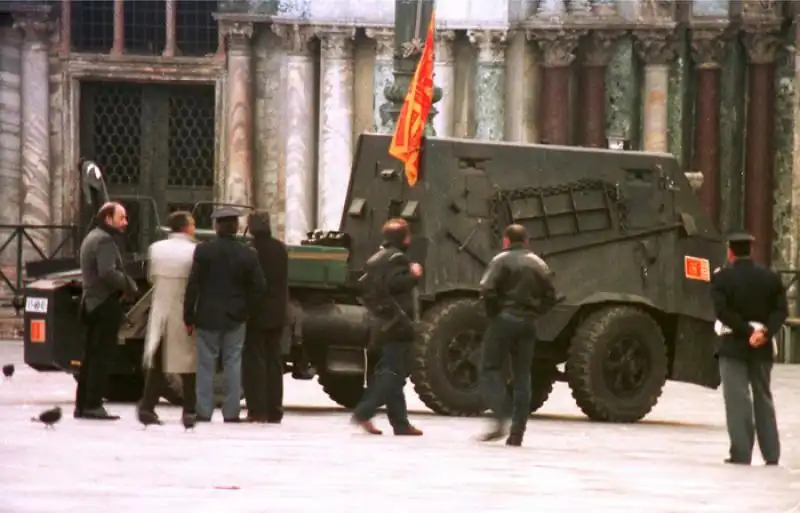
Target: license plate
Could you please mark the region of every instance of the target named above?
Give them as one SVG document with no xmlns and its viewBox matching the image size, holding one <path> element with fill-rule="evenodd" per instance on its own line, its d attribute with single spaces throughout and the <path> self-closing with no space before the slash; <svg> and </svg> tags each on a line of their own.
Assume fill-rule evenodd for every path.
<svg viewBox="0 0 800 513">
<path fill-rule="evenodd" d="M 43 314 L 47 313 L 48 307 L 48 299 L 46 298 L 27 297 L 26 300 L 25 311 L 29 313 L 38 313 Z"/>
</svg>

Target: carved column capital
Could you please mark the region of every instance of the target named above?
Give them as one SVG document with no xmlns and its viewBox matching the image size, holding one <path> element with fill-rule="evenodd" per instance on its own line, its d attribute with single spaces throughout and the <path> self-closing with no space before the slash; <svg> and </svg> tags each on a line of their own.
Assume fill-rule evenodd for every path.
<svg viewBox="0 0 800 513">
<path fill-rule="evenodd" d="M 724 58 L 727 43 L 730 37 L 730 31 L 725 28 L 716 28 L 712 29 L 692 29 L 691 34 L 691 54 L 696 67 L 699 69 L 717 69 L 721 66 L 721 62 Z"/>
<path fill-rule="evenodd" d="M 13 23 L 14 28 L 21 31 L 24 37 L 24 41 L 29 44 L 46 46 L 52 32 L 55 28 L 55 24 L 49 19 L 39 14 L 14 14 Z"/>
<path fill-rule="evenodd" d="M 639 13 L 641 18 L 648 20 L 665 21 L 671 21 L 675 19 L 676 13 L 676 6 L 677 2 L 673 0 L 640 0 L 639 7 L 640 11 Z"/>
<path fill-rule="evenodd" d="M 664 65 L 669 63 L 677 57 L 677 46 L 678 38 L 675 30 L 653 29 L 634 30 L 635 42 L 635 48 L 640 58 L 644 61 L 646 65 Z"/>
<path fill-rule="evenodd" d="M 371 28 L 366 28 L 365 33 L 368 38 L 376 40 L 376 60 L 392 60 L 394 53 L 394 29 L 383 27 L 377 28 L 369 27 Z"/>
<path fill-rule="evenodd" d="M 271 27 L 274 33 L 279 36 L 287 52 L 291 55 L 297 55 L 310 56 L 310 48 L 309 44 L 315 35 L 313 27 L 295 24 L 273 24 Z"/>
<path fill-rule="evenodd" d="M 780 20 L 782 16 L 781 7 L 781 2 L 778 0 L 741 0 L 741 14 L 743 19 L 748 20 L 764 19 L 771 20 Z"/>
<path fill-rule="evenodd" d="M 454 62 L 453 42 L 455 39 L 455 31 L 451 30 L 440 30 L 435 32 L 435 43 L 434 47 L 435 61 L 440 62 L 450 63 Z"/>
<path fill-rule="evenodd" d="M 613 49 L 617 42 L 625 35 L 625 31 L 621 30 L 594 30 L 589 33 L 586 49 L 584 65 L 590 67 L 604 67 L 608 65 L 613 55 Z"/>
<path fill-rule="evenodd" d="M 780 34 L 780 30 L 779 26 L 771 25 L 745 25 L 743 28 L 742 39 L 748 54 L 750 64 L 768 64 L 774 62 L 781 44 Z"/>
<path fill-rule="evenodd" d="M 581 37 L 588 32 L 585 30 L 569 30 L 559 29 L 551 30 L 539 29 L 537 30 L 531 30 L 527 32 L 528 39 L 535 41 L 542 54 L 544 67 L 563 67 L 568 66 L 574 61 L 577 48 Z"/>
<path fill-rule="evenodd" d="M 315 34 L 321 43 L 321 48 L 327 58 L 332 59 L 347 59 L 352 58 L 352 42 L 355 36 L 356 31 L 355 27 L 324 26 L 316 28 Z"/>
<path fill-rule="evenodd" d="M 504 61 L 505 57 L 505 49 L 507 41 L 507 31 L 503 30 L 469 30 L 467 34 L 471 44 L 475 45 L 478 51 L 478 61 L 486 63 L 500 63 Z"/>
<path fill-rule="evenodd" d="M 229 51 L 242 52 L 249 52 L 251 48 L 251 42 L 254 32 L 254 28 L 253 24 L 249 22 L 231 21 L 226 21 L 220 22 L 220 29 L 227 41 Z"/>
</svg>

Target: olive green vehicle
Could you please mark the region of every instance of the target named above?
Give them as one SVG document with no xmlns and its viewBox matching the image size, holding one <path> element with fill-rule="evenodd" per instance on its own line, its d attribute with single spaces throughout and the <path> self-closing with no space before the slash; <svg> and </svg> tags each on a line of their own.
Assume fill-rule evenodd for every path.
<svg viewBox="0 0 800 513">
<path fill-rule="evenodd" d="M 713 353 L 713 312 L 708 293 L 711 270 L 723 263 L 724 244 L 674 157 L 667 154 L 437 138 L 427 138 L 422 151 L 419 183 L 411 188 L 404 179 L 402 164 L 388 155 L 389 135 L 361 134 L 356 151 L 339 232 L 312 235 L 300 245 L 290 247 L 290 293 L 295 322 L 286 330 L 286 371 L 298 366 L 298 354 L 310 361 L 325 392 L 338 404 L 351 408 L 359 401 L 376 356 L 367 352 L 368 328 L 354 287 L 365 261 L 381 243 L 381 225 L 392 216 L 407 219 L 414 234 L 409 256 L 426 268 L 418 289 L 418 337 L 414 343 L 411 382 L 422 401 L 436 413 L 460 416 L 479 415 L 487 409 L 479 391 L 480 343 L 487 322 L 478 299 L 478 282 L 486 265 L 500 247 L 502 229 L 512 221 L 525 225 L 531 237 L 532 248 L 546 259 L 553 271 L 561 302 L 537 322 L 538 339 L 532 373 L 532 412 L 544 405 L 556 381 L 566 381 L 580 410 L 595 421 L 634 422 L 646 416 L 657 402 L 667 379 L 716 388 L 720 380 Z M 76 299 L 80 293 L 79 272 L 39 275 L 26 289 L 25 360 L 35 369 L 76 371 L 82 358 Z M 132 306 L 122 330 L 108 398 L 136 400 L 142 388 L 141 357 L 148 300 L 145 283 L 143 296 Z M 170 378 L 164 383 L 164 396 L 178 404 L 181 392 Z M 35 329 L 38 341 L 31 340 L 31 322 L 46 321 L 46 330 Z M 143 277 L 144 262 L 134 260 L 131 272 Z"/>
</svg>

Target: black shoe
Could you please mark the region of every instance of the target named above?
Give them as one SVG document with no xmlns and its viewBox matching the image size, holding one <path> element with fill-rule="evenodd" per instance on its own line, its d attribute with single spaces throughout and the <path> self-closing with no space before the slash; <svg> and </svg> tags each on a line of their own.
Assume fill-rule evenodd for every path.
<svg viewBox="0 0 800 513">
<path fill-rule="evenodd" d="M 223 420 L 224 423 L 242 423 L 243 421 L 241 418 L 237 417 L 236 418 L 224 419 Z"/>
<path fill-rule="evenodd" d="M 76 408 L 73 413 L 73 417 L 76 419 L 84 418 L 83 417 L 83 411 Z"/>
<path fill-rule="evenodd" d="M 145 409 L 137 408 L 137 419 L 140 423 L 146 427 L 152 425 L 163 425 L 163 422 L 159 418 L 157 414 L 153 411 Z"/>
<path fill-rule="evenodd" d="M 80 418 L 84 419 L 95 420 L 106 420 L 110 421 L 115 420 L 119 420 L 120 416 L 116 415 L 112 415 L 107 412 L 103 406 L 94 409 L 86 410 L 82 410 Z"/>
<path fill-rule="evenodd" d="M 506 441 L 506 445 L 509 446 L 513 446 L 518 447 L 522 445 L 523 438 L 523 434 L 517 434 L 513 433 L 508 436 L 508 437 Z"/>
<path fill-rule="evenodd" d="M 779 464 L 780 463 L 776 460 L 777 461 L 769 461 L 765 462 L 765 465 L 768 466 L 778 466 Z"/>
<path fill-rule="evenodd" d="M 315 369 L 311 367 L 307 367 L 303 368 L 296 368 L 292 370 L 292 378 L 298 380 L 310 380 L 314 378 L 316 374 Z"/>
<path fill-rule="evenodd" d="M 748 461 L 740 460 L 736 460 L 732 458 L 726 458 L 723 462 L 727 464 L 740 465 L 749 465 L 752 464 Z"/>
<path fill-rule="evenodd" d="M 494 421 L 492 429 L 479 437 L 479 441 L 486 442 L 490 442 L 498 440 L 502 438 L 507 435 L 507 430 L 506 425 L 502 422 L 498 421 Z"/>
<path fill-rule="evenodd" d="M 211 417 L 205 417 L 198 415 L 196 417 L 196 421 L 199 422 L 211 422 Z"/>
</svg>

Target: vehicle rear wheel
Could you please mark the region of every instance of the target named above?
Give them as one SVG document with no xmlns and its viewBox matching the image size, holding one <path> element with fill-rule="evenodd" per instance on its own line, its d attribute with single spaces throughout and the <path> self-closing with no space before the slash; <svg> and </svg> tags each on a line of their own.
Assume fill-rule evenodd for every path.
<svg viewBox="0 0 800 513">
<path fill-rule="evenodd" d="M 658 324 L 649 314 L 638 308 L 627 306 L 613 306 L 591 313 L 579 326 L 571 340 L 566 367 L 567 380 L 577 405 L 592 420 L 612 422 L 635 422 L 646 416 L 656 404 L 662 392 L 668 372 L 667 350 L 663 334 Z"/>
<path fill-rule="evenodd" d="M 480 355 L 482 338 L 487 326 L 486 316 L 477 300 L 471 299 L 444 300 L 424 313 L 421 329 L 412 351 L 411 379 L 416 392 L 425 405 L 436 413 L 452 416 L 474 416 L 483 413 L 487 407 L 479 389 Z"/>
<path fill-rule="evenodd" d="M 345 375 L 336 375 L 324 374 L 319 376 L 319 382 L 325 392 L 334 402 L 347 409 L 354 409 L 358 404 L 362 398 L 365 391 L 364 384 L 364 380 L 362 376 Z"/>
</svg>

